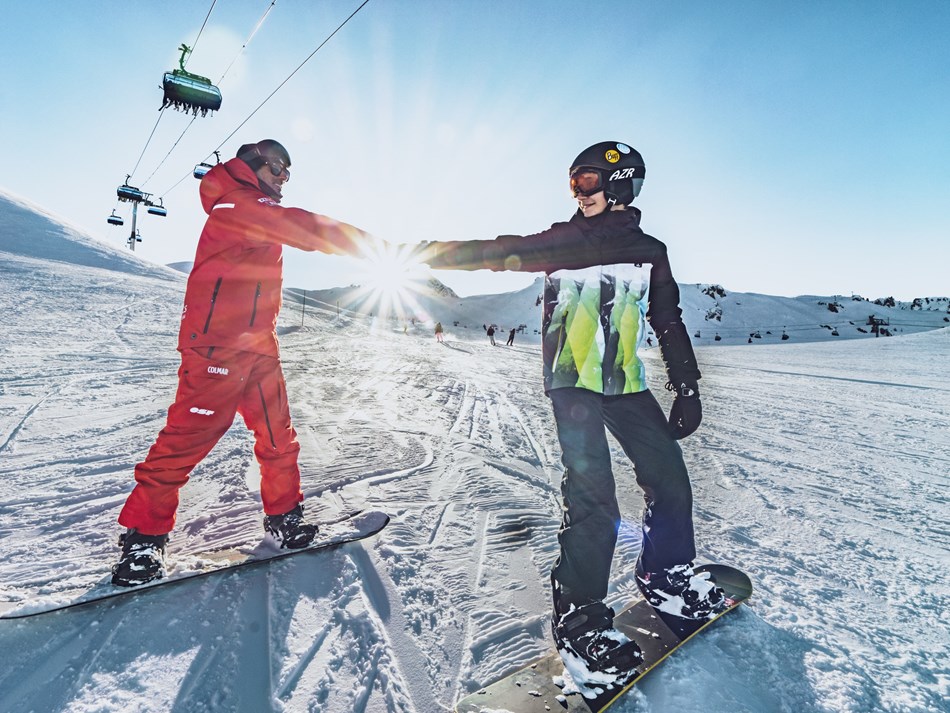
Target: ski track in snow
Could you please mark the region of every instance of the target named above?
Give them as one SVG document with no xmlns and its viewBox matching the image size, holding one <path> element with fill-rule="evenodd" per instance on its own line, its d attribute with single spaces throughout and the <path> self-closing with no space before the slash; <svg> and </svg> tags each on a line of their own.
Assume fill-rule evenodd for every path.
<svg viewBox="0 0 950 713">
<path fill-rule="evenodd" d="M 328 519 L 355 508 L 386 509 L 393 521 L 378 537 L 317 556 L 304 556 L 71 611 L 0 624 L 0 711 L 326 711 L 439 713 L 463 696 L 549 652 L 547 573 L 556 554 L 561 466 L 549 405 L 541 393 L 539 348 L 492 347 L 482 341 L 437 344 L 423 325 L 406 334 L 388 324 L 317 310 L 281 322 L 282 348 L 310 516 Z M 950 646 L 950 502 L 946 476 L 950 450 L 950 391 L 934 376 L 945 371 L 950 331 L 884 340 L 814 345 L 701 348 L 705 422 L 683 446 L 694 484 L 698 547 L 702 559 L 730 563 L 749 571 L 757 590 L 751 604 L 665 662 L 616 711 L 910 712 L 948 710 Z M 8 316 L 0 372 L 0 593 L 16 599 L 37 591 L 56 599 L 104 578 L 116 554 L 116 515 L 132 484 L 132 470 L 162 426 L 176 383 L 175 335 L 182 282 L 0 256 L 5 277 L 0 292 Z M 252 440 L 239 419 L 183 489 L 179 522 L 168 549 L 171 559 L 262 535 Z M 630 465 L 613 445 L 623 521 L 608 603 L 621 607 L 636 596 L 632 570 L 639 547 L 640 494 Z M 646 353 L 652 389 L 669 406 L 655 352 Z"/>
</svg>

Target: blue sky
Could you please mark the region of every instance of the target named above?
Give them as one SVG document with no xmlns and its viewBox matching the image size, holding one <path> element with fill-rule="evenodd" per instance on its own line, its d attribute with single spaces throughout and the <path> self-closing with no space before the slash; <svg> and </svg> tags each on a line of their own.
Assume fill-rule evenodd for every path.
<svg viewBox="0 0 950 713">
<path fill-rule="evenodd" d="M 203 222 L 194 178 L 182 179 L 219 144 L 226 159 L 244 142 L 277 137 L 291 152 L 294 173 L 283 202 L 346 220 L 392 241 L 490 238 L 499 234 L 536 232 L 574 213 L 565 175 L 573 157 L 598 140 L 624 140 L 644 154 L 648 173 L 640 199 L 644 229 L 667 243 L 678 282 L 717 282 L 732 290 L 784 295 L 852 293 L 907 298 L 950 294 L 950 4 L 937 1 L 865 2 L 536 2 L 372 0 L 229 140 L 229 136 L 361 2 L 280 0 L 221 84 L 222 111 L 194 122 L 159 169 L 155 170 L 191 118 L 167 111 L 145 147 L 159 114 L 161 74 L 176 65 L 180 42 L 193 43 L 212 2 L 19 3 L 5 9 L 0 56 L 7 75 L 0 87 L 0 119 L 7 170 L 0 187 L 43 206 L 112 244 L 123 247 L 128 231 L 105 224 L 113 207 L 128 219 L 129 207 L 116 204 L 115 189 L 143 156 L 130 183 L 163 198 L 169 217 L 140 216 L 140 256 L 159 263 L 190 260 Z M 216 80 L 233 60 L 269 1 L 218 0 L 187 68 Z M 287 284 L 314 289 L 361 281 L 357 261 L 287 250 L 285 262 Z M 462 294 L 507 291 L 530 283 L 532 276 L 481 272 L 438 275 Z"/>
</svg>

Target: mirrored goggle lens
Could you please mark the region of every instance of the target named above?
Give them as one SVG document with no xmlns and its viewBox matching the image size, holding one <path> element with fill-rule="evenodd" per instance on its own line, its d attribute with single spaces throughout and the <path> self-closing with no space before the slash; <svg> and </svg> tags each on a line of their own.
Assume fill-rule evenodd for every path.
<svg viewBox="0 0 950 713">
<path fill-rule="evenodd" d="M 590 196 L 604 189 L 600 172 L 585 170 L 579 170 L 570 175 L 570 185 L 572 193 L 576 195 Z"/>
<path fill-rule="evenodd" d="M 286 180 L 289 181 L 290 179 L 290 172 L 288 168 L 278 161 L 268 162 L 268 166 L 273 176 L 277 177 L 281 175 L 282 173 L 286 174 Z"/>
</svg>

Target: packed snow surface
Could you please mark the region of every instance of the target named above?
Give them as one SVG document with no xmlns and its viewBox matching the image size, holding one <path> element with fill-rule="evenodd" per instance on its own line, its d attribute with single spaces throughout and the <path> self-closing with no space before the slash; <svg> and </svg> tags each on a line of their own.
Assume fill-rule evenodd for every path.
<svg viewBox="0 0 950 713">
<path fill-rule="evenodd" d="M 408 326 L 289 302 L 280 325 L 283 358 L 297 432 L 308 516 L 329 519 L 356 508 L 385 509 L 393 520 L 378 537 L 339 549 L 135 594 L 98 605 L 20 620 L 0 620 L 0 710 L 12 713 L 134 711 L 286 711 L 439 713 L 465 695 L 551 651 L 547 575 L 556 553 L 561 467 L 549 404 L 542 394 L 539 347 L 529 343 L 491 347 L 481 333 L 462 335 L 447 323 L 446 344 L 437 344 L 427 323 Z M 698 348 L 705 418 L 699 432 L 681 443 L 693 479 L 699 558 L 742 567 L 754 581 L 754 599 L 667 660 L 616 707 L 617 713 L 926 712 L 950 710 L 950 490 L 950 387 L 946 384 L 950 329 L 889 338 Z M 132 471 L 161 427 L 176 386 L 176 336 L 184 277 L 87 242 L 47 216 L 4 202 L 29 250 L 0 231 L 0 303 L 4 313 L 0 359 L 0 598 L 28 605 L 37 597 L 54 599 L 67 582 L 103 580 L 117 554 L 117 513 L 132 484 Z M 239 419 L 185 486 L 170 559 L 262 538 L 258 472 L 250 438 Z M 636 597 L 634 573 L 642 499 L 628 461 L 614 448 L 623 521 L 608 604 L 621 607 Z M 652 389 L 668 407 L 659 355 L 646 351 Z"/>
</svg>

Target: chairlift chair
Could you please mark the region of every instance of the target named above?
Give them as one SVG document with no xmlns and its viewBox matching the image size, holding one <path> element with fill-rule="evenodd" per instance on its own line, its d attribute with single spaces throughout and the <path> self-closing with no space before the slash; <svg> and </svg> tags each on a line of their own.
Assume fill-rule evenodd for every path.
<svg viewBox="0 0 950 713">
<path fill-rule="evenodd" d="M 191 53 L 191 49 L 183 43 L 179 48 L 182 53 L 179 62 L 179 68 L 164 74 L 162 87 L 164 92 L 162 105 L 160 110 L 170 107 L 185 113 L 192 113 L 195 117 L 200 112 L 202 116 L 206 116 L 209 111 L 219 111 L 222 101 L 222 96 L 220 91 L 208 78 L 188 72 L 184 66 L 187 55 Z"/>
<path fill-rule="evenodd" d="M 213 168 L 212 164 L 205 162 L 200 162 L 195 166 L 193 174 L 196 179 L 200 180 Z M 216 163 L 220 163 L 220 152 L 216 150 L 213 152 L 216 159 Z"/>
<path fill-rule="evenodd" d="M 160 198 L 158 206 L 150 203 L 147 211 L 149 214 L 163 217 L 167 216 L 167 211 L 164 207 Z"/>
<path fill-rule="evenodd" d="M 114 208 L 111 215 L 107 217 L 107 221 L 110 225 L 119 226 L 123 225 L 124 221 L 122 217 L 116 215 Z"/>
<path fill-rule="evenodd" d="M 117 195 L 119 200 L 136 203 L 145 201 L 148 196 L 144 192 L 137 188 L 125 183 L 117 188 Z"/>
</svg>

